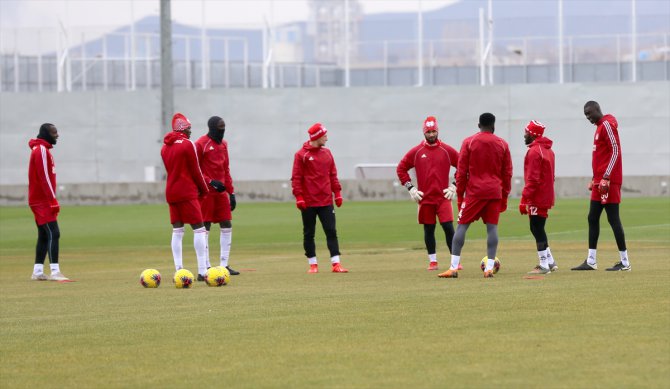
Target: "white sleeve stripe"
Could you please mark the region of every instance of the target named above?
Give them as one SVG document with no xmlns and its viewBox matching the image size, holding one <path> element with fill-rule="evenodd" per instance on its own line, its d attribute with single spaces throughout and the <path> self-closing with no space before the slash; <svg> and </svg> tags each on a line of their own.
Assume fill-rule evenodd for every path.
<svg viewBox="0 0 670 389">
<path fill-rule="evenodd" d="M 619 152 L 617 143 L 615 138 L 611 127 L 608 121 L 604 121 L 604 124 L 607 131 L 608 136 L 612 145 L 612 155 L 604 175 L 610 176 L 612 170 L 617 160 Z"/>
<path fill-rule="evenodd" d="M 203 174 L 202 173 L 199 163 L 199 159 L 198 157 L 196 145 L 192 141 L 188 140 L 192 145 L 193 147 L 194 153 L 196 157 L 196 159 L 198 170 L 200 173 L 201 178 L 205 186 L 206 188 L 207 186 L 207 184 Z"/>
<path fill-rule="evenodd" d="M 52 182 L 51 184 L 47 163 L 47 152 L 45 147 L 41 145 L 40 144 L 40 149 L 42 157 L 43 166 L 45 174 L 45 178 L 52 195 L 55 200 L 56 196 L 53 187 Z"/>
</svg>

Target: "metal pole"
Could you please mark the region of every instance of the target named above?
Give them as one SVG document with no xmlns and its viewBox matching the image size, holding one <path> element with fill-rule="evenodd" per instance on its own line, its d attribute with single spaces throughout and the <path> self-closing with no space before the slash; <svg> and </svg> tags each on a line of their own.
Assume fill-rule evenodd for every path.
<svg viewBox="0 0 670 389">
<path fill-rule="evenodd" d="M 201 76 L 201 89 L 206 89 L 207 85 L 207 67 L 206 62 L 208 47 L 206 40 L 205 11 L 205 0 L 201 0 L 201 9 L 202 13 L 201 18 Z"/>
<path fill-rule="evenodd" d="M 108 68 L 107 47 L 107 35 L 104 35 L 102 41 L 102 49 L 103 71 L 103 90 L 107 91 L 108 89 Z"/>
<path fill-rule="evenodd" d="M 617 81 L 621 83 L 621 76 L 622 78 L 621 71 L 621 59 L 620 61 L 621 55 L 621 37 L 620 35 L 616 35 L 616 54 L 617 74 Z"/>
<path fill-rule="evenodd" d="M 185 70 L 186 74 L 185 81 L 186 85 L 185 85 L 187 89 L 192 89 L 192 73 L 191 66 L 192 60 L 191 62 L 190 43 L 191 39 L 187 36 L 184 37 L 185 43 Z"/>
<path fill-rule="evenodd" d="M 249 87 L 249 72 L 248 65 L 249 67 L 248 58 L 248 42 L 246 38 L 245 37 L 243 48 L 243 71 L 244 83 L 244 87 L 247 88 Z"/>
<path fill-rule="evenodd" d="M 86 86 L 87 81 L 86 76 L 86 70 L 87 72 L 86 63 L 85 38 L 85 34 L 83 31 L 81 35 L 80 60 L 81 71 L 82 77 L 82 90 L 84 91 L 87 89 Z"/>
<path fill-rule="evenodd" d="M 423 22 L 422 1 L 418 0 L 418 30 L 417 37 L 418 35 L 417 44 L 417 68 L 418 72 L 417 77 L 417 86 L 423 86 L 424 81 L 423 72 Z"/>
<path fill-rule="evenodd" d="M 19 71 L 18 45 L 18 33 L 16 29 L 15 28 L 14 39 L 14 58 L 13 56 L 14 64 L 14 90 L 15 92 L 19 92 L 19 80 L 20 76 Z"/>
<path fill-rule="evenodd" d="M 631 28 L 632 32 L 631 36 L 632 58 L 631 56 L 632 64 L 631 70 L 632 74 L 631 81 L 636 83 L 637 79 L 637 52 L 636 43 L 637 39 L 636 16 L 636 0 L 631 0 Z"/>
<path fill-rule="evenodd" d="M 228 38 L 224 38 L 224 47 L 225 63 L 224 61 L 225 68 L 224 66 L 225 72 L 224 71 L 225 81 L 225 86 L 226 88 L 230 88 L 230 72 L 229 65 L 230 67 L 229 60 L 229 42 Z"/>
<path fill-rule="evenodd" d="M 38 33 L 38 40 L 37 44 L 38 44 L 37 66 L 38 88 L 38 92 L 42 92 L 43 90 L 43 76 L 42 63 L 41 34 L 41 30 L 39 30 Z M 1 54 L 1 49 L 0 52 Z"/>
<path fill-rule="evenodd" d="M 161 34 L 161 126 L 164 130 L 168 130 L 174 110 L 173 93 L 172 56 L 171 2 L 172 0 L 160 0 L 160 14 L 161 26 L 160 30 Z"/>
<path fill-rule="evenodd" d="M 490 86 L 494 84 L 493 75 L 493 31 L 492 0 L 488 0 L 488 44 L 490 49 L 488 53 L 488 64 L 489 82 Z"/>
<path fill-rule="evenodd" d="M 384 86 L 388 86 L 388 78 L 389 74 L 388 61 L 388 41 L 384 39 L 383 46 L 383 59 L 384 79 Z"/>
<path fill-rule="evenodd" d="M 349 55 L 350 49 L 350 38 L 349 31 L 350 27 L 349 22 L 349 0 L 345 0 L 344 5 L 344 39 L 345 41 L 343 46 L 344 48 L 344 56 L 345 78 L 345 87 L 350 87 L 350 59 Z"/>
<path fill-rule="evenodd" d="M 564 70 L 563 59 L 564 55 L 563 48 L 563 37 L 564 33 L 563 28 L 563 0 L 558 0 L 558 51 L 559 83 L 562 84 L 564 83 Z"/>
<path fill-rule="evenodd" d="M 135 67 L 136 45 L 135 29 L 134 10 L 134 1 L 130 0 L 130 4 L 131 8 L 130 10 L 131 14 L 130 35 L 130 89 L 135 91 L 136 87 L 136 71 Z"/>
<path fill-rule="evenodd" d="M 151 89 L 152 74 L 151 71 L 151 35 L 147 34 L 145 37 L 145 59 L 146 81 L 146 88 Z"/>
<path fill-rule="evenodd" d="M 483 8 L 479 8 L 479 40 L 480 62 L 480 86 L 486 86 L 485 71 L 485 60 L 484 37 L 484 12 Z"/>
</svg>

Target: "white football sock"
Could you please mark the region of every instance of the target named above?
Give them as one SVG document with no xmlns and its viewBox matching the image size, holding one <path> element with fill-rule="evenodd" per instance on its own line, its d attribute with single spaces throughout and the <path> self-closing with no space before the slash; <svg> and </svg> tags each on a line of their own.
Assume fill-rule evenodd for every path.
<svg viewBox="0 0 670 389">
<path fill-rule="evenodd" d="M 50 264 L 50 269 L 52 274 L 55 273 L 59 273 L 60 271 L 58 262 L 54 264 Z"/>
<path fill-rule="evenodd" d="M 452 255 L 451 258 L 451 265 L 450 269 L 453 270 L 457 270 L 460 262 L 460 256 Z"/>
<path fill-rule="evenodd" d="M 42 264 L 34 264 L 34 268 L 33 273 L 36 274 L 43 274 L 44 270 L 44 265 Z"/>
<path fill-rule="evenodd" d="M 206 231 L 205 244 L 206 242 L 205 252 L 206 264 L 206 268 L 210 268 L 211 266 L 209 252 L 209 231 Z"/>
<path fill-rule="evenodd" d="M 488 258 L 487 262 L 486 263 L 485 271 L 489 271 L 492 270 L 495 264 L 495 259 Z"/>
<path fill-rule="evenodd" d="M 312 258 L 308 258 L 308 263 L 311 265 L 316 265 L 317 263 L 317 258 L 315 257 L 310 257 Z"/>
<path fill-rule="evenodd" d="M 436 253 L 432 254 L 428 254 L 429 258 L 429 261 L 432 262 L 437 262 L 437 257 Z"/>
<path fill-rule="evenodd" d="M 173 258 L 176 271 L 183 268 L 182 250 L 182 243 L 184 232 L 184 228 L 182 227 L 180 228 L 173 228 L 171 247 L 172 247 Z"/>
<path fill-rule="evenodd" d="M 221 228 L 220 239 L 220 265 L 224 267 L 228 266 L 229 257 L 231 248 L 232 234 L 232 228 Z"/>
<path fill-rule="evenodd" d="M 206 231 L 205 227 L 200 227 L 202 228 L 194 229 L 194 246 L 196 253 L 197 262 L 198 268 L 198 274 L 203 275 L 205 274 L 207 269 L 206 264 L 205 254 L 206 248 Z"/>
<path fill-rule="evenodd" d="M 629 266 L 629 262 L 627 254 L 627 250 L 619 251 L 621 262 L 624 266 Z"/>
<path fill-rule="evenodd" d="M 590 265 L 595 265 L 596 263 L 596 250 L 594 249 L 589 249 L 589 255 L 588 253 L 587 263 Z"/>
<path fill-rule="evenodd" d="M 540 268 L 541 267 L 545 269 L 548 269 L 549 265 L 548 264 L 547 250 L 543 250 L 545 251 L 538 251 L 539 261 Z"/>
<path fill-rule="evenodd" d="M 555 263 L 555 261 L 553 257 L 549 246 L 546 250 L 548 263 L 550 265 L 554 265 Z"/>
<path fill-rule="evenodd" d="M 337 255 L 332 257 L 331 258 L 331 264 L 336 264 L 340 263 L 340 259 L 339 255 Z"/>
</svg>

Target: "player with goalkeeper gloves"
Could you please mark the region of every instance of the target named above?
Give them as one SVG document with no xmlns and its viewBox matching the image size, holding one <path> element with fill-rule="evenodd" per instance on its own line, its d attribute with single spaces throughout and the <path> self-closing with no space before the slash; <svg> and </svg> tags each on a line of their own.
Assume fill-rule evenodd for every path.
<svg viewBox="0 0 670 389">
<path fill-rule="evenodd" d="M 397 176 L 401 183 L 406 187 L 409 192 L 411 199 L 418 203 L 418 223 L 423 225 L 424 233 L 424 240 L 429 260 L 428 270 L 438 270 L 435 233 L 437 218 L 445 234 L 447 245 L 451 253 L 452 240 L 454 233 L 452 200 L 455 196 L 456 188 L 454 184 L 450 184 L 450 169 L 457 166 L 459 154 L 454 148 L 441 141 L 438 137 L 439 128 L 435 117 L 429 116 L 424 121 L 423 128 L 424 140 L 418 145 L 408 151 L 397 166 Z M 409 172 L 412 168 L 416 171 L 417 187 L 412 184 Z"/>
</svg>

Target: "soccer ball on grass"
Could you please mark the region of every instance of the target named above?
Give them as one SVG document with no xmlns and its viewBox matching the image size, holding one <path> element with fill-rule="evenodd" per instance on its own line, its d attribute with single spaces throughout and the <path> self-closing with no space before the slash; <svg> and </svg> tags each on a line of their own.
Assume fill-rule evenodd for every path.
<svg viewBox="0 0 670 389">
<path fill-rule="evenodd" d="M 140 279 L 140 283 L 143 287 L 148 288 L 156 288 L 160 285 L 161 279 L 161 275 L 158 270 L 154 269 L 147 269 L 141 272 Z"/>
<path fill-rule="evenodd" d="M 500 261 L 497 256 L 494 260 L 494 262 L 493 273 L 496 274 L 500 269 L 501 265 Z M 488 257 L 486 256 L 482 258 L 480 265 L 480 267 L 483 273 L 485 271 L 487 260 L 488 262 Z"/>
<path fill-rule="evenodd" d="M 210 267 L 207 271 L 205 275 L 205 281 L 208 286 L 217 287 L 227 285 L 230 281 L 230 272 L 225 267 L 219 266 L 214 267 Z"/>
<path fill-rule="evenodd" d="M 176 271 L 174 275 L 173 281 L 176 288 L 181 289 L 190 288 L 193 283 L 194 278 L 193 273 L 186 269 L 181 269 Z"/>
</svg>

